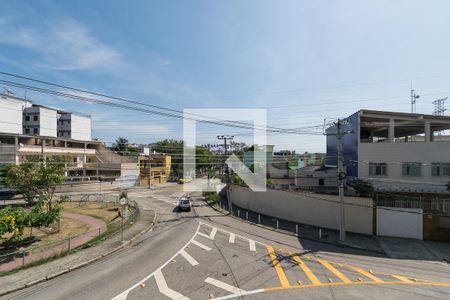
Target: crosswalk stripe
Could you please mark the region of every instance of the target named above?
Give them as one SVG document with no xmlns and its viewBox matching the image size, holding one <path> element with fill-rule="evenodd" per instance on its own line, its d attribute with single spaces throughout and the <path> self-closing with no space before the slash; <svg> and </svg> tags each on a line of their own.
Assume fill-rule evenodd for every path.
<svg viewBox="0 0 450 300">
<path fill-rule="evenodd" d="M 235 234 L 231 233 L 230 232 L 229 243 L 235 243 Z"/>
<path fill-rule="evenodd" d="M 295 254 L 294 253 L 290 253 L 291 256 L 297 263 L 304 272 L 311 282 L 313 284 L 317 285 L 321 284 L 320 280 L 316 277 L 309 267 Z"/>
<path fill-rule="evenodd" d="M 205 282 L 213 285 L 229 292 L 235 295 L 240 296 L 247 292 L 246 291 L 230 285 L 221 281 L 208 277 L 205 280 Z"/>
<path fill-rule="evenodd" d="M 276 256 L 275 252 L 272 246 L 268 245 L 266 247 L 270 257 L 272 261 L 272 263 L 275 269 L 282 287 L 288 287 L 291 285 L 290 284 L 282 267 Z"/>
<path fill-rule="evenodd" d="M 318 259 L 319 264 L 320 263 L 329 270 L 341 280 L 346 283 L 351 283 L 352 281 L 347 277 L 331 265 L 331 264 L 324 260 L 320 259 Z"/>
<path fill-rule="evenodd" d="M 214 227 L 211 232 L 209 237 L 210 237 L 211 240 L 215 240 L 214 239 L 217 232 L 217 228 Z"/>
<path fill-rule="evenodd" d="M 380 283 L 384 283 L 384 281 L 363 269 L 356 267 L 351 266 L 352 269 L 371 279 L 376 282 Z"/>
<path fill-rule="evenodd" d="M 250 251 L 256 251 L 255 241 L 253 240 L 249 240 L 249 245 Z"/>
<path fill-rule="evenodd" d="M 211 249 L 211 248 L 195 240 L 192 240 L 191 243 L 192 243 L 203 249 L 207 251 L 210 251 Z"/>
<path fill-rule="evenodd" d="M 183 300 L 188 300 L 190 299 L 181 294 L 169 288 L 161 271 L 159 269 L 154 275 L 159 291 L 166 296 L 172 299 Z"/>
<path fill-rule="evenodd" d="M 183 250 L 179 252 L 181 253 L 180 254 L 193 266 L 195 266 L 199 264 L 191 255 L 184 250 Z"/>
</svg>

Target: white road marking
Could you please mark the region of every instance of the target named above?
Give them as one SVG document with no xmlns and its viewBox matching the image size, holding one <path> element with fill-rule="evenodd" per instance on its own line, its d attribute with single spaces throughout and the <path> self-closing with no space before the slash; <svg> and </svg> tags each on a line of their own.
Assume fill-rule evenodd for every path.
<svg viewBox="0 0 450 300">
<path fill-rule="evenodd" d="M 246 292 L 246 291 L 230 285 L 221 281 L 209 277 L 205 279 L 205 282 L 220 288 L 229 292 L 237 296 L 239 296 Z"/>
<path fill-rule="evenodd" d="M 230 232 L 229 243 L 235 243 L 235 234 L 231 233 Z"/>
<path fill-rule="evenodd" d="M 255 241 L 254 240 L 250 240 L 249 238 L 249 245 L 250 251 L 256 251 Z"/>
<path fill-rule="evenodd" d="M 266 290 L 262 289 L 258 289 L 256 290 L 248 291 L 244 292 L 240 295 L 233 294 L 225 296 L 214 298 L 214 300 L 225 300 L 240 297 L 253 294 L 260 293 L 264 292 Z"/>
<path fill-rule="evenodd" d="M 193 266 L 195 266 L 199 264 L 193 257 L 184 250 L 183 249 L 180 253 L 180 255 L 181 255 Z"/>
<path fill-rule="evenodd" d="M 197 234 L 199 235 L 206 238 L 210 239 L 210 236 L 204 233 L 200 232 Z"/>
<path fill-rule="evenodd" d="M 139 286 L 139 285 L 155 275 L 155 273 L 159 271 L 169 264 L 172 260 L 192 242 L 197 234 L 198 234 L 200 227 L 200 222 L 196 230 L 196 231 L 189 241 L 176 253 L 168 260 L 161 266 L 156 270 L 150 274 L 145 277 L 141 280 L 132 286 L 113 298 L 111 299 L 114 300 L 122 300 L 126 299 L 130 291 Z"/>
<path fill-rule="evenodd" d="M 245 237 L 240 235 L 234 234 L 229 231 L 219 228 L 218 227 L 218 231 L 220 231 L 226 234 L 232 234 L 236 236 L 245 240 L 251 240 L 247 237 Z M 200 225 L 209 226 L 207 227 L 213 228 L 215 228 L 214 227 L 206 223 L 199 221 Z M 257 244 L 264 246 L 268 245 L 267 244 L 257 241 L 253 241 Z"/>
<path fill-rule="evenodd" d="M 201 248 L 207 251 L 210 251 L 211 249 L 211 248 L 195 240 L 192 240 L 191 243 L 194 243 L 192 244 L 196 245 Z"/>
<path fill-rule="evenodd" d="M 169 288 L 161 271 L 162 270 L 158 270 L 154 275 L 159 291 L 166 296 L 172 299 L 183 300 L 188 300 L 190 299 L 177 292 Z"/>
<path fill-rule="evenodd" d="M 215 236 L 217 232 L 217 228 L 214 227 L 211 232 L 210 235 L 210 239 L 213 240 L 214 240 Z"/>
</svg>

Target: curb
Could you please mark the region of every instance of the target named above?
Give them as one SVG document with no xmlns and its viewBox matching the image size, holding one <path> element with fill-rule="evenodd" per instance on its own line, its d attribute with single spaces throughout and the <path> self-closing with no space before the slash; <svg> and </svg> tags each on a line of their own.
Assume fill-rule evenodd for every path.
<svg viewBox="0 0 450 300">
<path fill-rule="evenodd" d="M 214 206 L 208 201 L 204 200 L 212 209 L 222 214 L 244 222 L 248 224 L 252 225 L 272 231 L 292 236 L 300 238 L 317 242 L 323 243 L 340 247 L 369 252 L 385 255 L 387 254 L 382 250 L 369 249 L 362 247 L 360 247 L 343 243 L 322 240 L 305 236 L 299 235 L 286 231 L 282 230 L 278 230 L 274 228 L 255 223 L 249 221 L 235 216 L 229 212 L 224 212 L 220 207 L 220 209 Z"/>
<path fill-rule="evenodd" d="M 140 237 L 147 232 L 152 230 L 156 226 L 157 220 L 157 214 L 155 210 L 155 214 L 152 223 L 146 228 L 141 231 L 129 240 L 122 242 L 122 244 L 114 248 L 110 251 L 102 254 L 98 256 L 87 261 L 83 262 L 79 264 L 46 276 L 40 279 L 29 282 L 23 285 L 6 291 L 0 292 L 0 297 L 38 284 L 55 278 L 70 272 L 91 264 L 105 257 L 114 253 L 128 245 L 135 240 Z"/>
</svg>

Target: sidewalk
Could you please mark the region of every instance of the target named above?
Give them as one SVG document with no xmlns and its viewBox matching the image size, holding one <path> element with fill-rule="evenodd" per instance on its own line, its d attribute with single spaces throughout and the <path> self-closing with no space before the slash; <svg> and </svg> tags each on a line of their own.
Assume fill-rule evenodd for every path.
<svg viewBox="0 0 450 300">
<path fill-rule="evenodd" d="M 122 248 L 138 237 L 152 228 L 156 221 L 156 216 L 154 211 L 141 209 L 139 218 L 135 224 L 127 229 L 123 233 L 123 241 L 122 243 L 120 233 L 94 246 L 64 257 L 54 260 L 42 265 L 22 270 L 16 273 L 0 277 L 0 296 L 4 295 L 23 288 L 45 281 L 81 267 L 97 260 L 105 256 Z"/>
<path fill-rule="evenodd" d="M 381 237 L 347 232 L 345 242 L 339 241 L 339 231 L 330 229 L 322 229 L 318 227 L 281 220 L 277 220 L 269 216 L 265 216 L 233 206 L 233 217 L 273 230 L 280 231 L 290 235 L 296 235 L 300 238 L 361 250 L 368 251 L 391 258 L 417 260 L 450 263 L 450 243 L 427 241 L 390 237 Z M 223 209 L 217 206 L 212 206 L 209 202 L 208 204 L 214 209 L 224 214 L 230 215 L 226 208 L 226 202 Z"/>
<path fill-rule="evenodd" d="M 88 225 L 89 229 L 85 233 L 73 238 L 69 242 L 69 239 L 56 243 L 48 248 L 41 251 L 37 251 L 32 253 L 27 253 L 28 250 L 24 251 L 25 256 L 15 256 L 11 261 L 0 264 L 0 271 L 9 271 L 30 263 L 44 259 L 67 251 L 69 247 L 72 249 L 82 245 L 106 230 L 106 223 L 103 221 L 90 216 L 74 213 L 66 212 L 62 211 L 61 216 L 64 218 L 68 218 L 82 222 Z"/>
</svg>

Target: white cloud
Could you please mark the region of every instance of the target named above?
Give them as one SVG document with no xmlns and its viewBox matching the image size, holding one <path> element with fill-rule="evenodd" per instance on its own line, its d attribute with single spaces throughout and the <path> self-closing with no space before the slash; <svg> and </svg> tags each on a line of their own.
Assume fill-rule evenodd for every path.
<svg viewBox="0 0 450 300">
<path fill-rule="evenodd" d="M 40 29 L 25 27 L 7 22 L 2 22 L 2 30 L 0 33 L 0 43 L 7 44 L 31 50 L 35 52 L 40 56 L 41 60 L 40 66 L 54 69 L 75 70 L 98 69 L 106 69 L 110 70 L 120 64 L 120 56 L 115 49 L 106 45 L 95 39 L 83 25 L 70 19 L 65 19 L 45 24 Z"/>
</svg>

